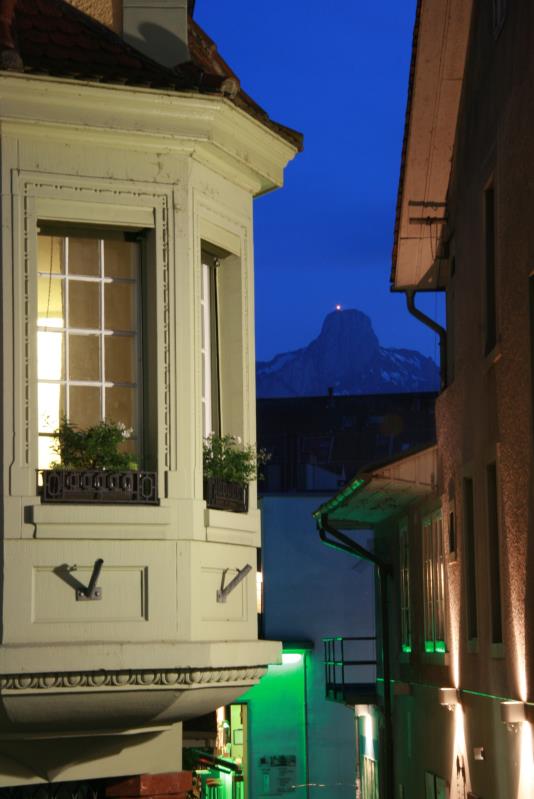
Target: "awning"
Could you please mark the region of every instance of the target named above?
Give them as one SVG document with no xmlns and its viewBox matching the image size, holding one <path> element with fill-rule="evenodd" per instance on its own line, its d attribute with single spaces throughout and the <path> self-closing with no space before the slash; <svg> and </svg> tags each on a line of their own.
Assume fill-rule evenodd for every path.
<svg viewBox="0 0 534 799">
<path fill-rule="evenodd" d="M 358 473 L 348 485 L 316 510 L 313 515 L 317 520 L 326 513 L 330 523 L 339 528 L 370 528 L 399 513 L 416 499 L 430 494 L 436 489 L 437 479 L 437 446 L 433 445 L 364 470 Z"/>
</svg>

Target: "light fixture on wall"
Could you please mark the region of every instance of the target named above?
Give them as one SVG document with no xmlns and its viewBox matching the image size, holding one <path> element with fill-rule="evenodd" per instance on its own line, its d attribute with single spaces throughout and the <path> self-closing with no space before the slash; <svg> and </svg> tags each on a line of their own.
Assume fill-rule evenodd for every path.
<svg viewBox="0 0 534 799">
<path fill-rule="evenodd" d="M 510 700 L 512 701 L 504 701 L 500 703 L 501 718 L 502 722 L 506 724 L 510 730 L 515 731 L 523 722 L 527 721 L 527 707 L 525 703 L 520 701 Z"/>
<path fill-rule="evenodd" d="M 447 707 L 449 711 L 452 711 L 456 706 L 460 704 L 460 700 L 459 693 L 458 689 L 451 687 L 444 687 L 440 689 L 440 704 L 445 707 Z"/>
<path fill-rule="evenodd" d="M 485 750 L 483 746 L 479 747 L 474 747 L 473 752 L 474 760 L 477 761 L 484 761 L 485 759 Z"/>
</svg>

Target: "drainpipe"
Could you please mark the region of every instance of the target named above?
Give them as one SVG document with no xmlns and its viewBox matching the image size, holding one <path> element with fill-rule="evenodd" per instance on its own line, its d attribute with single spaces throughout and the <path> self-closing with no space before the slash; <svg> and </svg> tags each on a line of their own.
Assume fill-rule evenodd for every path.
<svg viewBox="0 0 534 799">
<path fill-rule="evenodd" d="M 440 325 L 425 314 L 415 306 L 415 297 L 416 291 L 408 288 L 405 292 L 407 303 L 407 307 L 410 314 L 438 334 L 440 343 L 440 387 L 443 391 L 447 384 L 447 337 L 446 330 Z"/>
<path fill-rule="evenodd" d="M 389 630 L 387 578 L 392 575 L 392 568 L 373 553 L 366 549 L 338 530 L 329 523 L 327 513 L 322 513 L 318 522 L 318 529 L 321 540 L 327 545 L 356 557 L 366 560 L 374 564 L 378 573 L 379 582 L 380 610 L 382 629 L 382 656 L 384 689 L 385 769 L 385 799 L 394 799 L 394 752 L 391 695 L 391 676 Z"/>
</svg>

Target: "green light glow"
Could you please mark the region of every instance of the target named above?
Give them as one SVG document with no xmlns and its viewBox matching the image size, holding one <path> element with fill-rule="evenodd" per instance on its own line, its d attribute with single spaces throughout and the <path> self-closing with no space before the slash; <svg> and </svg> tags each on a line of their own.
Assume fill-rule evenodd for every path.
<svg viewBox="0 0 534 799">
<path fill-rule="evenodd" d="M 412 649 L 411 644 L 402 644 L 402 652 L 405 653 L 411 653 L 412 651 Z"/>
<path fill-rule="evenodd" d="M 425 641 L 425 652 L 428 653 L 434 653 L 435 651 L 435 645 L 433 641 Z"/>
<path fill-rule="evenodd" d="M 331 499 L 319 507 L 313 514 L 314 518 L 319 522 L 322 514 L 329 513 L 333 511 L 354 493 L 364 484 L 366 483 L 366 480 L 362 478 L 356 478 L 351 482 L 342 490 Z"/>
<path fill-rule="evenodd" d="M 302 660 L 303 655 L 301 653 L 293 652 L 282 652 L 282 664 L 285 665 L 300 663 Z"/>
<path fill-rule="evenodd" d="M 437 641 L 435 645 L 435 651 L 439 653 L 446 653 L 446 645 L 444 641 Z"/>
</svg>

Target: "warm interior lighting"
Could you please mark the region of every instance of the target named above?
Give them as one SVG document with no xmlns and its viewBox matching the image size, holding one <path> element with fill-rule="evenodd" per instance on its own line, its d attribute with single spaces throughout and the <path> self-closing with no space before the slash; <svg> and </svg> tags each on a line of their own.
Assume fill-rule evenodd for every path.
<svg viewBox="0 0 534 799">
<path fill-rule="evenodd" d="M 261 571 L 256 571 L 256 610 L 257 614 L 263 613 L 263 575 Z"/>
</svg>

